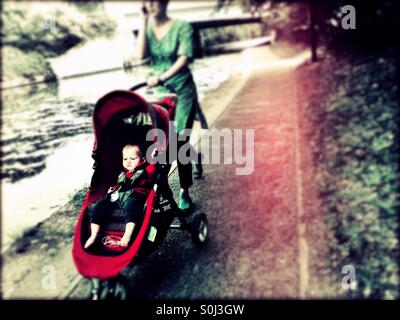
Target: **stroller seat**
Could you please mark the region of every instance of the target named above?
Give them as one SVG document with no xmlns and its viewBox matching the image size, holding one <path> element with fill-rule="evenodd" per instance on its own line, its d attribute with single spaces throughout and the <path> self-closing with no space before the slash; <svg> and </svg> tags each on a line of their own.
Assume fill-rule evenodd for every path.
<svg viewBox="0 0 400 320">
<path fill-rule="evenodd" d="M 100 228 L 104 231 L 125 232 L 125 227 L 124 210 L 120 208 L 114 210 L 109 214 L 107 219 L 106 222 Z M 88 206 L 87 211 L 88 209 L 87 213 L 90 217 L 91 215 L 95 204 L 92 204 Z"/>
</svg>

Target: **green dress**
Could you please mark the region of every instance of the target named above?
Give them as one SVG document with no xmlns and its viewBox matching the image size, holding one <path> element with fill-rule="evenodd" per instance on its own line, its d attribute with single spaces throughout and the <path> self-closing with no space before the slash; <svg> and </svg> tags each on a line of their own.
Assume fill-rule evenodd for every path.
<svg viewBox="0 0 400 320">
<path fill-rule="evenodd" d="M 168 32 L 163 38 L 159 39 L 155 36 L 151 23 L 147 26 L 146 36 L 147 44 L 149 51 L 151 65 L 155 75 L 160 76 L 174 64 L 179 56 L 187 56 L 192 61 L 194 56 L 193 47 L 193 27 L 187 22 L 179 20 L 172 20 L 170 28 Z M 202 128 L 207 128 L 207 124 L 204 115 L 201 110 L 198 101 L 197 89 L 190 70 L 187 65 L 178 73 L 165 82 L 172 87 L 178 96 L 178 100 L 175 117 L 177 132 L 180 133 L 183 129 L 187 128 L 189 117 L 193 117 L 201 121 Z M 165 93 L 166 89 L 158 86 L 157 91 L 160 93 Z"/>
</svg>

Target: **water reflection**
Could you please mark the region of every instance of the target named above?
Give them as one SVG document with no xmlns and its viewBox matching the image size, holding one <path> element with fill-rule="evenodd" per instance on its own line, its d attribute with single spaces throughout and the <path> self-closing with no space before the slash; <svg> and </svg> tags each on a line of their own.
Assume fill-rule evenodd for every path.
<svg viewBox="0 0 400 320">
<path fill-rule="evenodd" d="M 35 175 L 44 170 L 46 158 L 57 148 L 67 143 L 71 137 L 91 132 L 91 123 L 90 118 L 94 104 L 78 102 L 73 99 L 57 99 L 58 91 L 58 84 L 47 85 L 43 84 L 2 91 L 3 108 L 2 113 L 2 129 L 1 152 L 2 163 L 1 172 L 1 178 L 13 182 Z"/>
</svg>

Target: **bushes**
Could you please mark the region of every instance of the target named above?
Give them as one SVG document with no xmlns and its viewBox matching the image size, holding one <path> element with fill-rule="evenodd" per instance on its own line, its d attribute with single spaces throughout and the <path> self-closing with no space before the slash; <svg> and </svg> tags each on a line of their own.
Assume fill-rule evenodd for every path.
<svg viewBox="0 0 400 320">
<path fill-rule="evenodd" d="M 52 73 L 49 65 L 44 59 L 59 55 L 78 44 L 91 39 L 97 36 L 108 36 L 112 35 L 117 25 L 100 11 L 80 12 L 74 6 L 63 3 L 54 3 L 51 5 L 45 5 L 38 3 L 19 3 L 7 2 L 3 4 L 2 17 L 2 28 L 1 32 L 2 40 L 2 46 L 6 46 L 7 53 L 15 52 L 19 58 L 17 61 L 27 67 L 28 73 L 24 72 L 17 64 L 7 59 L 3 60 L 3 66 L 7 71 L 8 76 L 22 77 L 31 80 L 31 71 L 35 70 L 37 76 L 45 76 Z"/>
<path fill-rule="evenodd" d="M 262 25 L 258 23 L 254 23 L 252 24 L 241 25 L 233 26 L 229 26 L 211 29 L 206 29 L 200 30 L 201 40 L 203 48 L 208 48 L 214 45 L 231 42 L 243 40 L 260 37 L 262 36 Z"/>
<path fill-rule="evenodd" d="M 2 76 L 2 81 L 16 80 L 19 78 L 23 78 L 28 79 L 34 81 L 36 76 L 40 75 L 44 77 L 44 79 L 49 80 L 55 79 L 55 76 L 50 67 L 50 64 L 39 54 L 35 52 L 24 52 L 14 47 L 6 46 L 2 48 L 3 61 Z"/>
<path fill-rule="evenodd" d="M 68 203 L 60 208 L 57 212 L 42 222 L 38 223 L 36 226 L 25 229 L 14 235 L 10 247 L 9 252 L 14 253 L 23 253 L 32 250 L 36 247 L 56 248 L 64 243 L 70 243 L 74 233 L 77 215 L 80 211 L 86 196 L 87 190 L 89 186 L 86 183 L 82 188 L 70 195 L 70 199 Z"/>
<path fill-rule="evenodd" d="M 112 21 L 100 12 L 86 13 L 82 13 L 73 7 L 62 4 L 55 4 L 46 7 L 45 11 L 26 4 L 6 3 L 2 11 L 3 27 L 2 33 L 3 39 L 3 45 L 7 45 L 12 46 L 24 51 L 35 51 L 47 56 L 54 56 L 62 53 L 80 42 L 88 40 L 95 36 L 111 36 L 116 26 L 114 21 Z"/>
<path fill-rule="evenodd" d="M 357 290 L 349 293 L 352 297 L 394 299 L 399 297 L 398 287 L 399 283 L 399 252 L 398 248 L 399 224 L 397 215 L 400 206 L 399 187 L 399 129 L 398 88 L 396 84 L 397 71 L 395 62 L 395 54 L 391 53 L 384 59 L 375 53 L 367 56 L 341 56 L 321 67 L 321 73 L 325 73 L 323 82 L 328 98 L 322 104 L 316 98 L 310 116 L 319 128 L 316 158 L 319 168 L 318 183 L 325 206 L 330 233 L 330 241 L 333 266 L 339 271 L 344 264 L 351 264 L 356 268 Z"/>
</svg>

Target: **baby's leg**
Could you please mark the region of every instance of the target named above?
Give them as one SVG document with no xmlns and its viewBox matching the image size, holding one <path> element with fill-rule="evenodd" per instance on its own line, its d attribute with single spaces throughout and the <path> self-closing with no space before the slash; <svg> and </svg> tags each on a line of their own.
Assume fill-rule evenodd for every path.
<svg viewBox="0 0 400 320">
<path fill-rule="evenodd" d="M 132 235 L 135 225 L 138 221 L 142 212 L 143 212 L 143 208 L 145 203 L 146 198 L 135 193 L 128 198 L 128 199 L 123 208 L 124 210 L 124 214 L 126 226 L 125 232 L 119 244 L 124 247 L 128 246 L 129 242 L 131 239 Z"/>
<path fill-rule="evenodd" d="M 84 246 L 85 250 L 86 249 L 92 245 L 95 241 L 99 232 L 100 228 L 100 225 L 93 223 L 91 223 L 91 235 L 86 242 Z"/>
<path fill-rule="evenodd" d="M 105 198 L 96 202 L 92 211 L 90 215 L 91 225 L 91 234 L 89 238 L 87 240 L 84 246 L 85 250 L 86 249 L 92 245 L 95 241 L 99 232 L 100 228 L 100 226 L 103 222 L 108 213 L 117 205 L 111 202 L 106 198 Z"/>
<path fill-rule="evenodd" d="M 134 228 L 135 227 L 135 223 L 133 222 L 128 222 L 126 225 L 125 232 L 120 242 L 120 246 L 125 247 L 127 247 L 131 239 Z"/>
</svg>

